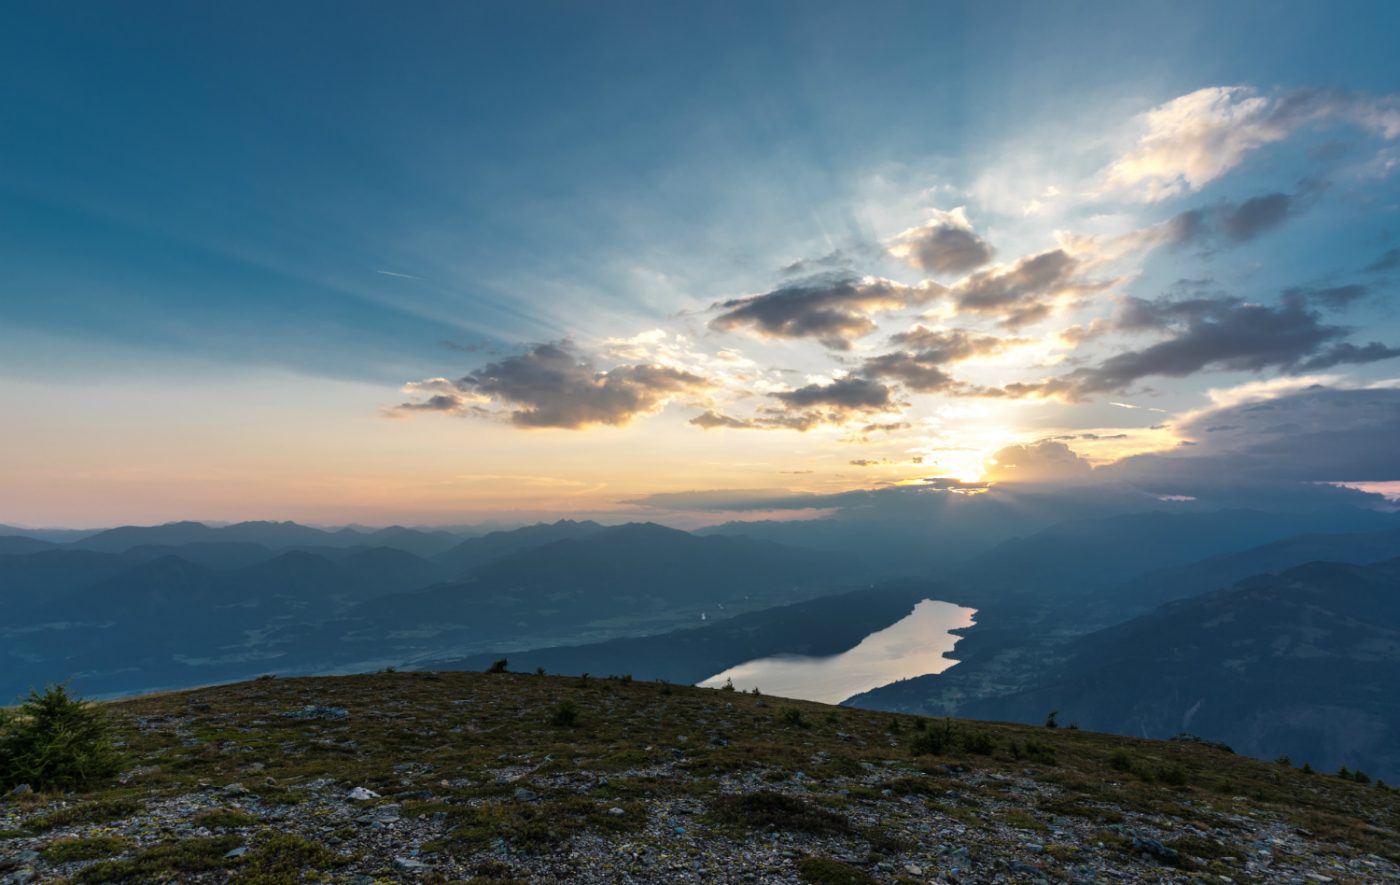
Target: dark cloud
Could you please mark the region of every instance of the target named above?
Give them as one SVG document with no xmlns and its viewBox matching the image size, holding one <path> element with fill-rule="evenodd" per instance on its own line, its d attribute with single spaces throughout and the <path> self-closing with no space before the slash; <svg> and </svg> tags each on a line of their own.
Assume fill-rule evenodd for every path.
<svg viewBox="0 0 1400 885">
<path fill-rule="evenodd" d="M 1004 448 L 994 454 L 988 466 L 985 476 L 988 481 L 1046 484 L 1077 483 L 1087 480 L 1092 472 L 1092 467 L 1062 442 L 1048 440 L 1026 445 L 1017 445 Z"/>
<path fill-rule="evenodd" d="M 1380 256 L 1371 264 L 1367 266 L 1366 270 L 1370 272 L 1382 272 L 1395 269 L 1400 268 L 1400 247 L 1396 247 L 1388 250 Z"/>
<path fill-rule="evenodd" d="M 960 383 L 955 378 L 943 370 L 939 361 L 923 361 L 918 353 L 894 352 L 867 359 L 864 363 L 861 371 L 869 376 L 897 381 L 910 391 L 921 393 L 945 392 L 952 389 Z"/>
<path fill-rule="evenodd" d="M 1294 198 L 1288 194 L 1275 192 L 1267 195 L 1250 198 L 1242 203 L 1222 209 L 1219 218 L 1221 228 L 1227 237 L 1235 242 L 1246 242 L 1279 225 L 1287 218 L 1294 205 Z"/>
<path fill-rule="evenodd" d="M 1314 303 L 1332 310 L 1342 310 L 1368 294 L 1368 288 L 1362 285 L 1352 284 L 1323 288 L 1296 287 L 1285 290 L 1284 295 L 1285 299 Z"/>
<path fill-rule="evenodd" d="M 885 279 L 835 276 L 820 276 L 792 284 L 764 294 L 725 301 L 717 305 L 723 312 L 711 321 L 710 328 L 724 332 L 745 328 L 767 338 L 813 338 L 833 349 L 848 350 L 852 341 L 874 330 L 873 314 L 926 303 L 944 290 L 934 284 L 908 286 Z"/>
<path fill-rule="evenodd" d="M 997 267 L 978 272 L 961 281 L 949 290 L 959 309 L 978 313 L 999 314 L 1003 325 L 1014 328 L 1038 321 L 1048 316 L 1053 306 L 1049 299 L 1064 292 L 1101 288 L 1097 285 L 1077 283 L 1074 278 L 1080 263 L 1061 248 L 1022 258 L 1009 267 Z"/>
<path fill-rule="evenodd" d="M 499 360 L 453 382 L 432 381 L 434 389 L 450 384 L 458 393 L 437 393 L 424 402 L 402 404 L 398 410 L 463 411 L 470 402 L 496 401 L 510 405 L 510 422 L 525 428 L 580 428 L 596 424 L 623 425 L 638 415 L 655 411 L 676 395 L 701 392 L 709 386 L 708 380 L 689 372 L 661 365 L 620 365 L 603 372 L 589 360 L 579 355 L 568 342 L 537 345 L 526 353 Z"/>
<path fill-rule="evenodd" d="M 708 411 L 691 419 L 689 423 L 706 429 L 719 428 L 750 429 L 788 429 L 806 431 L 816 427 L 845 424 L 855 417 L 891 410 L 902 405 L 894 400 L 892 388 L 878 382 L 855 376 L 847 376 L 827 383 L 816 383 L 769 395 L 779 405 L 761 408 L 753 418 L 738 418 L 713 411 Z"/>
<path fill-rule="evenodd" d="M 723 428 L 744 429 L 749 429 L 755 426 L 753 422 L 736 418 L 711 410 L 707 410 L 701 414 L 690 419 L 688 423 L 705 429 Z"/>
<path fill-rule="evenodd" d="M 939 218 L 927 225 L 904 232 L 898 239 L 893 251 L 914 267 L 931 274 L 964 274 L 988 263 L 994 256 L 994 250 L 983 238 L 962 222 L 959 215 L 940 214 Z"/>
<path fill-rule="evenodd" d="M 922 393 L 947 392 L 960 389 L 965 386 L 941 367 L 978 356 L 998 353 L 1027 340 L 970 333 L 964 330 L 935 330 L 917 326 L 909 331 L 892 336 L 890 343 L 910 348 L 867 358 L 859 371 L 863 376 L 897 382 L 910 391 Z"/>
<path fill-rule="evenodd" d="M 816 407 L 826 407 L 844 411 L 875 411 L 887 409 L 893 406 L 892 391 L 888 386 L 868 379 L 848 376 L 825 384 L 811 384 L 792 390 L 773 394 L 773 397 L 792 409 L 802 409 Z"/>
<path fill-rule="evenodd" d="M 862 458 L 860 459 L 851 459 L 848 463 L 853 466 L 864 467 L 877 466 L 890 463 L 888 459 L 868 459 Z"/>
<path fill-rule="evenodd" d="M 1198 414 L 1176 429 L 1198 444 L 1179 451 L 1133 456 L 1104 469 L 1107 476 L 1132 481 L 1162 492 L 1210 496 L 1212 489 L 1223 485 L 1340 482 L 1379 482 L 1400 480 L 1400 388 L 1348 390 L 1316 386 L 1270 399 L 1214 408 Z"/>
<path fill-rule="evenodd" d="M 1130 298 L 1118 324 L 1125 329 L 1156 329 L 1169 332 L 1171 337 L 1142 349 L 1121 352 L 1092 367 L 1081 368 L 1059 378 L 1040 383 L 1007 385 L 1003 390 L 1009 395 L 1058 395 L 1076 399 L 1095 393 L 1124 390 L 1141 379 L 1157 376 L 1184 377 L 1206 370 L 1257 371 L 1272 368 L 1290 372 L 1315 371 L 1346 363 L 1365 363 L 1400 356 L 1400 350 L 1378 343 L 1359 346 L 1342 341 L 1349 329 L 1323 323 L 1317 313 L 1308 309 L 1303 298 L 1286 298 L 1277 306 L 1254 305 L 1234 298 L 1144 301 Z"/>
<path fill-rule="evenodd" d="M 435 394 L 426 400 L 418 402 L 406 402 L 395 407 L 396 410 L 411 411 L 442 412 L 454 412 L 460 410 L 467 404 L 461 397 L 453 394 Z"/>
<path fill-rule="evenodd" d="M 1169 219 L 1166 224 L 1167 242 L 1180 247 L 1195 247 L 1208 251 L 1227 245 L 1237 245 L 1251 241 L 1305 211 L 1325 186 L 1320 182 L 1307 183 L 1296 193 L 1275 192 L 1249 198 L 1241 202 L 1221 202 L 1214 205 L 1185 211 Z"/>
</svg>

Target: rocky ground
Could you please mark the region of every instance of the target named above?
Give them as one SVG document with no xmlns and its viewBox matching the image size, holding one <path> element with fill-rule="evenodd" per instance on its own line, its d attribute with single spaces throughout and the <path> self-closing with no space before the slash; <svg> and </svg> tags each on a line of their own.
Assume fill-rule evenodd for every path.
<svg viewBox="0 0 1400 885">
<path fill-rule="evenodd" d="M 116 784 L 83 796 L 16 793 L 0 803 L 0 883 L 70 882 L 569 882 L 586 883 L 1150 882 L 1367 883 L 1400 881 L 1400 792 L 1246 759 L 1195 741 L 1153 742 L 1070 730 L 921 719 L 720 691 L 607 679 L 502 674 L 414 673 L 316 679 L 268 680 L 110 703 L 130 766 Z"/>
</svg>

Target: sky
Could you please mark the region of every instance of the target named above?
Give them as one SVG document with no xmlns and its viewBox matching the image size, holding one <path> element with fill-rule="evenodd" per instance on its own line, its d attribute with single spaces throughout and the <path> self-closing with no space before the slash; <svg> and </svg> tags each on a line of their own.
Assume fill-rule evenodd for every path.
<svg viewBox="0 0 1400 885">
<path fill-rule="evenodd" d="M 1400 314 L 1400 67 L 1393 59 L 1400 7 L 1391 2 L 1197 3 L 240 3 L 80 3 L 9 6 L 0 21 L 0 522 L 38 527 L 272 518 L 327 524 L 451 524 L 572 514 L 697 522 L 813 510 L 851 490 L 1022 482 L 1124 482 L 1168 501 L 1246 483 L 1337 484 L 1400 491 Z"/>
</svg>

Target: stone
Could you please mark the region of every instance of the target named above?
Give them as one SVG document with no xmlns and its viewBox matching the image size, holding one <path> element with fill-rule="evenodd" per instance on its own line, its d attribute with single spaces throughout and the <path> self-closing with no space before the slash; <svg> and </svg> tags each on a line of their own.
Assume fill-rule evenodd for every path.
<svg viewBox="0 0 1400 885">
<path fill-rule="evenodd" d="M 34 792 L 32 786 L 26 783 L 21 783 L 16 786 L 5 794 L 6 798 L 15 797 L 32 794 Z"/>
<path fill-rule="evenodd" d="M 518 787 L 513 794 L 513 798 L 519 801 L 535 801 L 539 798 L 537 794 L 523 787 Z"/>
<path fill-rule="evenodd" d="M 307 705 L 299 710 L 285 712 L 281 714 L 283 717 L 300 720 L 316 720 L 341 721 L 349 718 L 349 711 L 343 708 L 314 705 Z"/>
<path fill-rule="evenodd" d="M 243 856 L 248 853 L 249 847 L 245 845 L 231 849 L 223 856 L 226 858 L 238 858 Z"/>
<path fill-rule="evenodd" d="M 374 799 L 379 798 L 379 794 L 364 787 L 360 786 L 354 788 L 347 793 L 346 798 L 351 801 L 368 801 Z"/>
</svg>

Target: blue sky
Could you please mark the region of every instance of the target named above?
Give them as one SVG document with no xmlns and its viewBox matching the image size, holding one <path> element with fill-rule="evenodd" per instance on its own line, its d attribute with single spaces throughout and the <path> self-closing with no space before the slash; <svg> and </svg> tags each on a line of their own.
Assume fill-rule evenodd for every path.
<svg viewBox="0 0 1400 885">
<path fill-rule="evenodd" d="M 1337 344 L 1400 346 L 1387 252 L 1400 244 L 1397 137 L 1387 127 L 1400 84 L 1393 46 L 1400 10 L 1395 4 L 1010 4 L 244 4 L 83 3 L 9 8 L 0 41 L 0 382 L 21 429 L 5 442 L 9 462 L 71 478 L 70 462 L 154 467 L 192 445 L 187 413 L 268 426 L 268 438 L 247 447 L 299 451 L 303 473 L 326 460 L 326 446 L 386 478 L 418 456 L 455 476 L 453 446 L 491 476 L 538 476 L 597 489 L 588 504 L 705 479 L 654 460 L 647 481 L 626 485 L 581 437 L 602 430 L 611 449 L 652 452 L 672 436 L 722 450 L 724 484 L 774 488 L 791 461 L 815 460 L 826 490 L 919 477 L 944 449 L 976 450 L 945 461 L 946 472 L 975 476 L 974 459 L 1063 430 L 1132 430 L 1133 446 L 1076 448 L 1096 464 L 1176 442 L 1151 435 L 1152 424 L 1229 400 L 1206 392 L 1326 373 L 1328 384 L 1370 388 L 1400 374 L 1400 361 L 1354 353 L 1315 372 L 1303 366 Z M 1315 326 L 1346 328 L 1312 350 L 1258 365 L 1221 360 L 1194 371 L 1067 395 L 1044 382 L 1150 345 L 1148 328 L 1119 328 L 1060 351 L 968 368 L 953 388 L 916 392 L 871 367 L 890 337 L 913 327 L 1037 341 L 1124 315 L 1124 298 L 1275 305 L 1286 289 L 1330 290 L 1365 287 L 1341 308 L 1307 301 Z M 840 347 L 739 322 L 717 328 L 718 304 L 808 285 L 819 276 L 953 287 L 951 300 L 901 289 L 899 306 L 857 311 L 877 326 Z M 1067 236 L 1096 238 L 1095 253 L 1071 247 L 1078 275 L 1047 319 L 1016 329 L 957 300 L 958 279 L 1065 246 Z M 1154 131 L 1144 115 L 1185 97 L 1214 92 L 1215 132 L 1244 133 L 1238 158 L 1167 181 L 1121 171 Z M 556 419 L 517 375 L 537 345 L 568 340 L 569 357 L 605 389 L 596 407 Z M 933 230 L 933 218 L 988 245 L 988 261 L 934 275 L 891 252 L 901 232 Z M 107 430 L 139 420 L 112 453 L 71 451 L 72 462 L 45 460 L 90 398 L 114 412 Z M 149 518 L 252 513 L 256 500 L 222 508 L 222 490 L 171 475 L 170 492 L 136 509 Z M 477 512 L 490 490 L 462 491 L 424 511 L 391 507 L 383 490 L 342 501 L 322 516 Z M 37 514 L 49 521 L 114 516 L 118 491 L 101 480 Z M 823 391 L 844 377 L 890 388 L 889 407 L 834 400 Z M 1258 233 L 1234 238 L 1231 219 L 1270 194 L 1288 202 Z M 1307 105 L 1280 133 L 1247 113 L 1253 101 L 1269 115 L 1295 101 Z M 1159 226 L 1194 210 L 1210 230 L 1189 242 Z M 1159 239 L 1110 260 L 1105 245 L 1155 228 Z M 38 487 L 14 484 L 12 520 L 25 521 Z M 452 408 L 396 410 L 447 390 Z M 1133 424 L 1115 399 L 1162 410 Z M 830 469 L 857 460 L 881 463 L 881 475 Z M 1154 327 L 1158 337 L 1180 334 L 1183 313 Z M 688 422 L 702 412 L 730 422 L 707 430 Z M 901 423 L 912 432 L 860 433 L 859 427 Z M 1010 384 L 1041 385 L 1008 406 Z M 1205 323 L 1240 320 L 1217 304 Z"/>
</svg>

